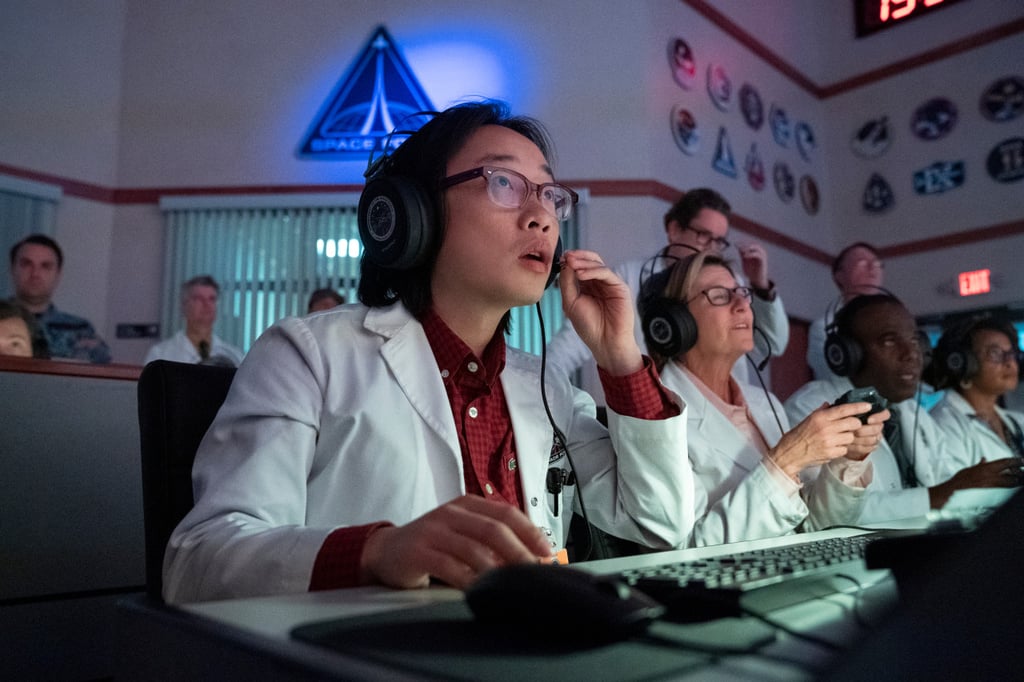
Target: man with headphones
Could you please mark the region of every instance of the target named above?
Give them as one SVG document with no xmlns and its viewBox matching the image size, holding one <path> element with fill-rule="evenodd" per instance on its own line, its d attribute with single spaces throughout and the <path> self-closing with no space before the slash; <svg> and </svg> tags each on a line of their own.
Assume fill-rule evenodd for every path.
<svg viewBox="0 0 1024 682">
<path fill-rule="evenodd" d="M 721 194 L 710 188 L 695 188 L 686 192 L 669 208 L 663 219 L 667 245 L 653 258 L 628 261 L 614 267 L 613 271 L 627 283 L 634 297 L 638 296 L 648 279 L 697 252 L 709 252 L 720 256 L 732 245 L 727 238 L 731 206 Z M 761 244 L 749 243 L 736 246 L 745 278 L 744 284 L 749 284 L 752 292 L 751 305 L 760 335 L 756 336 L 753 357 L 760 362 L 785 351 L 789 337 L 789 323 L 783 304 L 768 273 L 767 254 Z M 547 346 L 550 362 L 569 374 L 591 360 L 590 352 L 571 324 L 566 323 Z M 742 357 L 732 372 L 741 382 L 752 379 L 747 361 Z M 634 332 L 638 344 L 643 348 L 644 339 L 638 316 Z"/>
<path fill-rule="evenodd" d="M 962 468 L 965 457 L 964 444 L 948 437 L 916 400 L 924 363 L 924 350 L 916 322 L 907 308 L 891 294 L 870 294 L 853 298 L 838 312 L 825 342 L 825 353 L 834 377 L 812 381 L 799 389 L 785 403 L 787 413 L 793 421 L 802 419 L 825 403 L 832 403 L 853 388 L 873 387 L 888 403 L 893 416 L 887 423 L 891 437 L 880 439 L 879 445 L 868 457 L 875 468 L 859 523 L 869 523 L 924 516 L 930 509 L 941 509 L 956 490 L 983 487 L 1009 487 L 1017 485 L 1018 460 L 1000 460 Z"/>
<path fill-rule="evenodd" d="M 829 308 L 825 315 L 814 320 L 809 324 L 806 360 L 814 379 L 827 378 L 833 374 L 825 358 L 823 350 L 830 313 L 834 314 L 835 310 L 856 296 L 874 293 L 884 293 L 884 265 L 878 250 L 870 244 L 861 241 L 848 245 L 842 249 L 832 262 L 832 274 L 833 280 L 840 293 L 838 298 Z"/>
<path fill-rule="evenodd" d="M 363 245 L 359 301 L 312 316 L 282 320 L 262 335 L 239 368 L 230 393 L 199 450 L 193 470 L 196 504 L 171 536 L 164 568 L 165 599 L 176 602 L 376 584 L 402 588 L 425 587 L 435 580 L 463 589 L 489 568 L 514 562 L 553 562 L 566 543 L 572 510 L 585 502 L 590 521 L 600 529 L 647 546 L 667 548 L 683 544 L 693 523 L 693 481 L 686 457 L 685 414 L 680 399 L 663 387 L 633 338 L 632 302 L 626 285 L 591 251 L 572 251 L 558 259 L 559 223 L 570 215 L 577 195 L 552 177 L 550 140 L 538 121 L 510 115 L 500 102 L 460 104 L 436 115 L 370 169 L 358 212 Z M 609 430 L 596 419 L 594 402 L 557 373 L 543 378 L 540 358 L 504 346 L 510 307 L 538 303 L 558 261 L 564 309 L 597 359 L 609 400 Z"/>
</svg>

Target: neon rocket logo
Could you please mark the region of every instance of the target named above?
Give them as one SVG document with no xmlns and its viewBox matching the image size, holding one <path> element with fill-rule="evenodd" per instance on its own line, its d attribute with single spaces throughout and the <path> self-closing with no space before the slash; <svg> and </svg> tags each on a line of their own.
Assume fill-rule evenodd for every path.
<svg viewBox="0 0 1024 682">
<path fill-rule="evenodd" d="M 395 43 L 384 27 L 380 25 L 317 114 L 298 151 L 298 157 L 321 159 L 366 159 L 371 153 L 383 151 L 385 146 L 394 148 L 423 124 L 429 117 L 411 117 L 415 114 L 434 110 L 433 106 L 414 74 L 399 52 Z M 389 135 L 398 127 L 406 134 Z"/>
</svg>

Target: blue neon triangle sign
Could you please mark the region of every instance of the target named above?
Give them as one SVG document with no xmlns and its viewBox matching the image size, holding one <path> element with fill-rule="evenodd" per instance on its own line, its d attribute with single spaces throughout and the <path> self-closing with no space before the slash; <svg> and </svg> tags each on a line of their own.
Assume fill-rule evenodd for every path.
<svg viewBox="0 0 1024 682">
<path fill-rule="evenodd" d="M 397 147 L 408 135 L 390 135 L 397 128 L 408 134 L 419 128 L 428 118 L 413 116 L 418 113 L 433 111 L 433 106 L 413 72 L 401 55 L 395 43 L 384 27 L 379 26 L 321 109 L 309 129 L 298 151 L 300 157 L 322 159 L 365 159 L 375 152 L 383 151 L 385 146 Z"/>
</svg>

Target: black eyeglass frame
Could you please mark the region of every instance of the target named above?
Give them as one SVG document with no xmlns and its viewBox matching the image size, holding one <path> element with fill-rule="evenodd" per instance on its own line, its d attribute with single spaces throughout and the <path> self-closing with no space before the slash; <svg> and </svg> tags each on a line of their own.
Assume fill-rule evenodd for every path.
<svg viewBox="0 0 1024 682">
<path fill-rule="evenodd" d="M 736 297 L 742 297 L 748 301 L 752 300 L 753 291 L 751 287 L 743 286 L 738 286 L 731 288 L 723 286 L 714 286 L 704 290 L 699 291 L 698 294 L 690 298 L 686 303 L 689 303 L 696 299 L 698 295 L 704 295 L 710 305 L 717 307 L 722 307 L 730 305 Z M 713 290 L 723 290 L 729 293 L 726 301 L 716 304 L 708 293 Z"/>
<path fill-rule="evenodd" d="M 689 230 L 695 233 L 697 243 L 702 247 L 712 243 L 717 245 L 719 253 L 723 252 L 731 246 L 731 242 L 723 237 L 719 237 L 715 236 L 709 231 L 697 228 L 688 224 L 684 226 L 684 230 Z"/>
<path fill-rule="evenodd" d="M 544 201 L 541 195 L 542 190 L 548 187 L 556 188 L 567 193 L 570 200 L 566 205 L 563 216 L 558 215 L 559 207 L 555 206 L 555 216 L 560 222 L 569 219 L 572 215 L 574 207 L 578 204 L 579 196 L 574 190 L 558 182 L 534 183 L 521 173 L 507 168 L 496 166 L 480 166 L 442 179 L 441 188 L 446 189 L 479 177 L 485 180 L 490 188 L 490 175 L 498 171 L 519 177 L 524 183 L 528 191 L 523 196 L 521 203 L 517 206 L 507 206 L 494 201 L 489 190 L 488 195 L 495 204 L 507 208 L 520 208 L 525 205 L 531 193 L 535 195 L 543 206 Z"/>
</svg>

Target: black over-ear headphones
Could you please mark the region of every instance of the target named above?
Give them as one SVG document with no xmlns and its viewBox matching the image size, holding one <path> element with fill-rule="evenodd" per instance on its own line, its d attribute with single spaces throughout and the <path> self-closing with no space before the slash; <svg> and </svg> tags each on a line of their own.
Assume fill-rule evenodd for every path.
<svg viewBox="0 0 1024 682">
<path fill-rule="evenodd" d="M 436 224 L 434 207 L 429 197 L 420 184 L 405 177 L 389 174 L 390 160 L 388 156 L 382 158 L 367 171 L 368 180 L 362 192 L 358 207 L 358 226 L 365 256 L 376 265 L 395 270 L 408 270 L 423 263 L 435 238 Z"/>
<path fill-rule="evenodd" d="M 834 374 L 846 377 L 854 374 L 861 368 L 864 353 L 860 343 L 855 339 L 839 331 L 834 321 L 826 328 L 826 338 L 824 346 L 824 356 L 829 367 Z"/>
<path fill-rule="evenodd" d="M 687 352 L 695 345 L 698 337 L 697 323 L 685 302 L 666 297 L 665 292 L 673 270 L 678 267 L 688 269 L 694 260 L 694 256 L 688 256 L 675 264 L 649 276 L 641 284 L 636 308 L 640 311 L 643 335 L 649 352 L 654 353 L 666 358 L 672 358 Z"/>
</svg>

